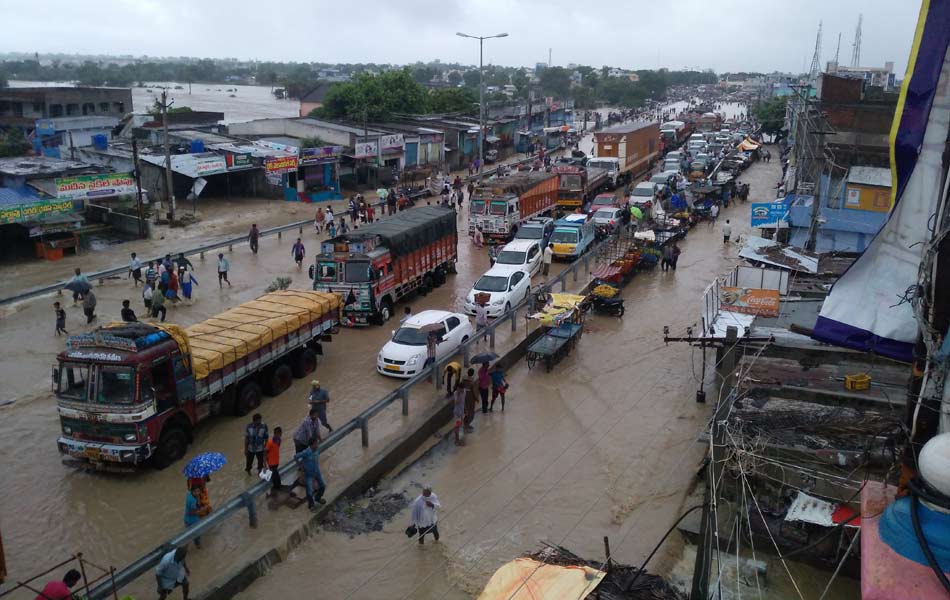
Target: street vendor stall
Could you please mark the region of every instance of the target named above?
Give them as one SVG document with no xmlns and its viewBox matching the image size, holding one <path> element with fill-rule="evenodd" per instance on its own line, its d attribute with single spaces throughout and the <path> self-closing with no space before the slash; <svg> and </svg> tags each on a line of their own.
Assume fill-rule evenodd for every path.
<svg viewBox="0 0 950 600">
<path fill-rule="evenodd" d="M 548 295 L 547 301 L 540 311 L 529 314 L 527 318 L 539 321 L 543 328 L 543 335 L 529 345 L 526 356 L 527 365 L 531 370 L 538 361 L 544 361 L 546 371 L 550 371 L 553 366 L 570 352 L 582 335 L 583 330 L 584 312 L 582 304 L 587 297 L 573 294 L 553 293 Z"/>
</svg>

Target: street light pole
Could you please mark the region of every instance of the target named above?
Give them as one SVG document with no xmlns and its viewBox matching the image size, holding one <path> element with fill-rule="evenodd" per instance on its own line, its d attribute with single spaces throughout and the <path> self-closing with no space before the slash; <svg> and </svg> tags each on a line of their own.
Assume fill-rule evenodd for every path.
<svg viewBox="0 0 950 600">
<path fill-rule="evenodd" d="M 484 165 L 485 122 L 484 92 L 483 69 L 483 42 L 487 39 L 507 37 L 508 33 L 503 33 L 490 36 L 474 36 L 458 32 L 457 35 L 461 37 L 476 39 L 479 41 L 479 124 L 478 151 L 478 155 L 479 173 Z"/>
</svg>

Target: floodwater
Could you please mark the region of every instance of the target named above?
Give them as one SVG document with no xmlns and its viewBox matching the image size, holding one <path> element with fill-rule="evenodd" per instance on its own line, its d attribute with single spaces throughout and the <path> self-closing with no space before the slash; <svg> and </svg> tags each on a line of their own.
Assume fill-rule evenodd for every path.
<svg viewBox="0 0 950 600">
<path fill-rule="evenodd" d="M 189 94 L 189 84 L 177 82 L 147 82 L 144 87 L 132 87 L 133 108 L 136 113 L 144 113 L 151 109 L 155 101 L 160 95 L 163 88 L 167 90 L 170 101 L 174 102 L 174 107 L 189 107 L 196 111 L 219 111 L 224 112 L 224 123 L 243 122 L 262 118 L 295 117 L 299 116 L 299 101 L 286 99 L 280 100 L 274 97 L 270 87 L 227 84 L 213 84 L 195 83 L 191 84 Z M 73 82 L 49 82 L 9 81 L 10 87 L 73 86 Z"/>
</svg>

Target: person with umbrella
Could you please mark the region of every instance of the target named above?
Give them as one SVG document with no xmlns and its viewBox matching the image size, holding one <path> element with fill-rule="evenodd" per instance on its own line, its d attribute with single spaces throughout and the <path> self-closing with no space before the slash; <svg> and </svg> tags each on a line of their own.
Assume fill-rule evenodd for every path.
<svg viewBox="0 0 950 600">
<path fill-rule="evenodd" d="M 184 526 L 189 527 L 199 522 L 201 518 L 199 500 L 200 493 L 198 486 L 190 489 L 186 492 L 186 496 L 184 516 Z M 201 548 L 201 539 L 199 535 L 194 540 L 196 548 Z"/>
<path fill-rule="evenodd" d="M 74 304 L 78 304 L 79 300 L 83 299 L 86 293 L 91 290 L 91 285 L 87 277 L 81 273 L 81 268 L 75 268 L 74 276 L 65 284 L 64 288 L 72 292 Z"/>
<path fill-rule="evenodd" d="M 206 452 L 197 456 L 187 463 L 182 473 L 187 477 L 187 486 L 189 490 L 193 490 L 197 492 L 196 498 L 198 503 L 198 517 L 205 517 L 213 511 L 208 494 L 207 484 L 211 479 L 211 474 L 222 468 L 227 461 L 223 454 L 216 452 Z"/>
<path fill-rule="evenodd" d="M 504 370 L 500 362 L 496 362 L 490 373 L 492 388 L 491 402 L 488 410 L 492 412 L 496 400 L 500 395 L 501 401 L 501 410 L 503 413 L 505 408 L 506 392 L 509 386 L 506 379 Z"/>
</svg>

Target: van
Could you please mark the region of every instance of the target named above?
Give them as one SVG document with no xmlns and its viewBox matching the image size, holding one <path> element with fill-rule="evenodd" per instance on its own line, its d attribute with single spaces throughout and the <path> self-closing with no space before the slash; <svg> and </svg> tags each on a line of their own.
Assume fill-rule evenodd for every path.
<svg viewBox="0 0 950 600">
<path fill-rule="evenodd" d="M 586 215 L 571 215 L 555 222 L 555 228 L 550 240 L 554 258 L 572 261 L 581 256 L 589 248 L 595 237 L 595 229 L 594 224 L 586 221 Z"/>
</svg>

